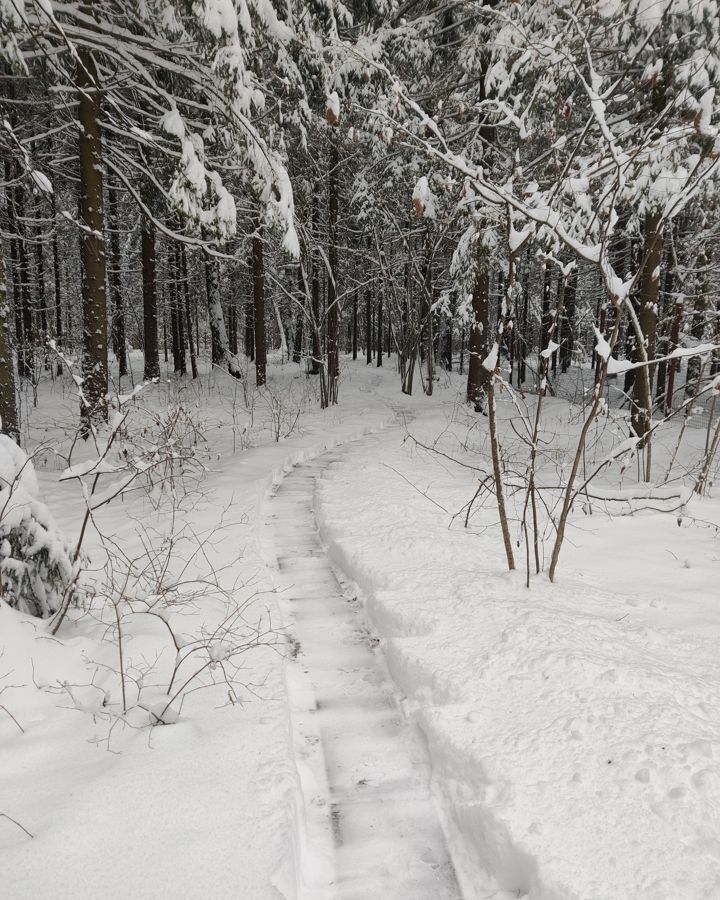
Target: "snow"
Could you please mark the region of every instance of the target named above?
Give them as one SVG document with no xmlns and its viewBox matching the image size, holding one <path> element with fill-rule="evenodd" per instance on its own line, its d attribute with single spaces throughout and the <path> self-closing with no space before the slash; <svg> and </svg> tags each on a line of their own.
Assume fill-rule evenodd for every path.
<svg viewBox="0 0 720 900">
<path fill-rule="evenodd" d="M 217 39 L 221 39 L 225 35 L 236 36 L 238 28 L 238 22 L 249 25 L 249 21 L 245 0 L 240 0 L 238 11 L 231 0 L 203 0 L 195 6 L 202 12 L 202 20 L 204 25 L 213 35 Z M 245 30 L 250 31 L 249 26 Z"/>
<path fill-rule="evenodd" d="M 326 98 L 326 104 L 328 119 L 332 125 L 340 121 L 340 99 L 338 93 L 335 91 L 331 91 Z"/>
<path fill-rule="evenodd" d="M 611 355 L 612 350 L 608 342 L 595 326 L 592 327 L 595 334 L 597 342 L 594 349 L 603 360 L 608 361 Z"/>
<path fill-rule="evenodd" d="M 434 780 L 466 898 L 492 896 L 485 886 L 490 875 L 499 889 L 535 900 L 666 900 L 717 896 L 720 892 L 720 858 L 715 837 L 719 823 L 720 667 L 715 649 L 720 627 L 713 580 L 718 575 L 713 535 L 678 527 L 674 517 L 656 513 L 577 525 L 567 573 L 555 587 L 540 579 L 528 593 L 520 578 L 504 573 L 496 542 L 483 538 L 493 510 L 483 511 L 469 532 L 422 496 L 426 490 L 452 512 L 468 500 L 468 485 L 461 471 L 416 450 L 401 431 L 385 433 L 370 453 L 351 449 L 322 482 L 319 498 L 321 532 L 337 565 L 359 586 L 373 628 L 379 633 L 405 709 L 425 732 L 433 763 Z M 410 432 L 429 444 L 453 424 L 441 413 L 410 423 Z M 645 565 L 636 565 L 640 546 Z"/>
<path fill-rule="evenodd" d="M 176 107 L 175 107 L 162 116 L 160 123 L 161 127 L 170 135 L 175 137 L 182 142 L 185 139 L 186 131 L 183 119 Z"/>
<path fill-rule="evenodd" d="M 547 347 L 543 350 L 542 350 L 540 354 L 543 358 L 548 359 L 560 348 L 559 344 L 552 340 L 550 340 Z"/>
<path fill-rule="evenodd" d="M 716 137 L 716 131 L 712 126 L 713 102 L 715 98 L 715 88 L 708 88 L 699 100 L 700 107 L 698 115 L 697 126 L 698 132 L 704 137 Z"/>
<path fill-rule="evenodd" d="M 22 488 L 30 497 L 37 497 L 39 492 L 38 484 L 34 468 L 26 454 L 11 438 L 4 434 L 0 434 L 0 490 L 6 491 L 17 481 L 17 486 Z"/>
<path fill-rule="evenodd" d="M 718 499 L 695 497 L 685 484 L 645 485 L 633 481 L 627 461 L 637 444 L 605 419 L 592 430 L 587 467 L 605 462 L 604 474 L 577 497 L 558 582 L 504 571 L 492 500 L 478 501 L 464 529 L 465 506 L 478 485 L 471 468 L 488 467 L 487 420 L 463 412 L 464 379 L 443 374 L 432 398 L 399 396 L 394 372 L 343 360 L 342 406 L 320 412 L 311 382 L 295 366 L 270 364 L 268 389 L 302 410 L 297 430 L 277 443 L 259 391 L 251 424 L 238 383 L 213 369 L 192 385 L 166 378 L 143 389 L 142 405 L 128 397 L 123 435 L 133 435 L 133 417 L 183 399 L 210 440 L 196 450 L 206 473 L 174 514 L 177 525 L 203 537 L 204 553 L 243 606 L 243 622 L 271 619 L 279 642 L 244 653 L 240 702 L 231 702 L 222 682 L 189 694 L 159 728 L 146 725 L 168 704 L 162 681 L 175 657 L 222 623 L 228 599 L 211 592 L 188 603 L 163 604 L 163 590 L 140 584 L 127 592 L 126 653 L 139 682 L 128 685 L 129 712 L 122 716 L 112 609 L 89 597 L 52 640 L 44 622 L 0 605 L 0 809 L 33 835 L 0 816 L 4 897 L 49 896 L 56 898 L 248 897 L 256 900 L 333 900 L 360 882 L 354 896 L 422 900 L 448 897 L 545 900 L 699 900 L 720 895 L 720 664 L 717 659 Z M 98 465 L 99 449 L 79 446 L 68 465 L 43 465 L 38 451 L 34 487 L 70 539 L 77 535 L 84 502 L 76 480 L 102 471 L 99 497 L 115 476 Z M 172 518 L 165 498 L 134 493 L 97 511 L 97 524 L 128 555 L 140 554 L 138 524 L 164 535 Z M 55 434 L 60 453 L 66 440 L 52 421 L 75 410 L 75 400 L 50 381 L 43 384 L 31 440 Z M 496 394 L 511 516 L 517 516 L 511 423 L 519 400 Z M 539 446 L 578 427 L 566 403 L 546 396 Z M 0 443 L 3 477 L 13 476 L 26 457 L 12 442 Z M 232 641 L 218 633 L 207 645 L 214 672 L 227 661 Z M 556 480 L 564 458 L 542 452 L 537 482 Z M 93 532 L 86 547 L 99 589 L 103 589 L 102 547 Z M 677 423 L 655 444 L 659 471 L 674 446 Z M 182 572 L 193 546 L 187 530 L 184 548 L 168 580 Z M 206 564 L 195 559 L 189 571 L 202 579 Z M 168 626 L 177 629 L 177 649 L 168 638 Z M 153 617 L 136 612 L 151 603 Z M 701 447 L 705 434 L 687 437 Z"/>
<path fill-rule="evenodd" d="M 427 176 L 421 176 L 415 185 L 412 195 L 412 199 L 415 205 L 417 211 L 418 217 L 423 217 L 427 219 L 432 219 L 436 216 L 435 198 L 430 187 Z"/>
<path fill-rule="evenodd" d="M 307 767 L 302 789 L 305 802 L 304 835 L 312 831 L 316 848 L 323 850 L 322 865 L 303 871 L 303 894 L 309 898 L 336 896 L 334 885 L 342 886 L 344 896 L 385 896 L 450 900 L 457 897 L 457 885 L 429 790 L 429 763 L 418 730 L 408 726 L 396 704 L 385 661 L 367 632 L 363 612 L 351 590 L 345 592 L 332 570 L 317 533 L 313 507 L 316 478 L 342 457 L 342 450 L 300 465 L 288 474 L 267 506 L 277 557 L 277 581 L 287 605 L 297 649 L 297 669 L 301 669 L 305 689 L 302 696 L 295 694 L 294 745 Z M 333 809 L 333 818 L 312 816 L 312 805 Z M 309 767 L 325 777 L 310 778 Z M 342 849 L 332 854 L 331 841 Z"/>
<path fill-rule="evenodd" d="M 33 462 L 7 435 L 0 434 L 0 562 L 1 594 L 10 606 L 38 616 L 48 616 L 59 608 L 61 598 L 73 575 L 73 566 L 66 540 L 58 528 L 50 511 L 40 498 L 40 492 Z"/>
<path fill-rule="evenodd" d="M 483 367 L 490 372 L 494 372 L 496 369 L 498 364 L 499 350 L 499 345 L 497 341 L 494 341 L 490 351 L 487 356 L 482 362 Z"/>
<path fill-rule="evenodd" d="M 243 617 L 250 622 L 270 614 L 279 636 L 279 648 L 259 648 L 243 657 L 244 680 L 249 687 L 233 705 L 221 685 L 188 695 L 176 724 L 149 729 L 130 713 L 125 726 L 118 712 L 117 645 L 110 639 L 111 621 L 73 612 L 58 639 L 51 639 L 43 623 L 0 604 L 0 692 L 0 706 L 6 705 L 24 729 L 24 733 L 0 710 L 0 812 L 13 817 L 34 835 L 33 839 L 0 815 L 0 846 L 3 858 L 2 896 L 13 900 L 32 895 L 79 900 L 181 896 L 251 897 L 260 900 L 297 897 L 299 867 L 315 867 L 314 848 L 295 845 L 303 795 L 300 786 L 302 761 L 293 756 L 288 684 L 295 676 L 286 668 L 283 617 L 268 561 L 274 550 L 264 545 L 259 521 L 268 492 L 295 463 L 392 420 L 388 406 L 360 389 L 342 410 L 320 414 L 315 396 L 303 402 L 305 375 L 271 368 L 271 380 L 281 377 L 286 404 L 302 404 L 301 432 L 276 445 L 260 407 L 254 411 L 253 447 L 232 453 L 232 384 L 214 371 L 204 372 L 190 406 L 202 412 L 215 451 L 204 460 L 210 472 L 188 507 L 176 511 L 177 525 L 190 525 L 194 534 L 215 535 L 203 551 L 238 597 L 249 602 Z M 168 514 L 135 493 L 96 512 L 97 523 L 129 554 L 139 553 L 137 522 L 161 533 L 168 527 Z M 160 654 L 157 671 L 145 677 L 148 710 L 160 710 L 166 701 L 155 685 L 169 660 L 167 635 L 157 619 L 134 617 L 126 651 L 139 668 Z M 53 467 L 23 474 L 56 513 L 66 535 L 77 535 L 84 502 L 75 480 L 60 480 Z M 198 630 L 216 628 L 226 605 L 210 595 L 179 614 L 185 645 Z M 46 383 L 53 395 L 42 395 L 37 422 L 41 436 L 58 415 L 75 415 L 75 401 Z M 143 389 L 143 408 L 167 409 L 173 387 L 167 379 Z M 26 458 L 13 442 L 0 435 L 2 474 L 12 475 Z M 86 456 L 73 461 L 72 474 L 95 474 L 97 455 L 88 447 Z M 86 545 L 92 564 L 103 557 L 96 537 Z M 196 561 L 193 573 L 200 578 L 204 569 Z M 138 600 L 154 600 L 141 592 Z"/>
<path fill-rule="evenodd" d="M 45 174 L 37 170 L 33 170 L 30 174 L 36 186 L 41 192 L 52 195 L 53 191 L 52 184 Z"/>
</svg>

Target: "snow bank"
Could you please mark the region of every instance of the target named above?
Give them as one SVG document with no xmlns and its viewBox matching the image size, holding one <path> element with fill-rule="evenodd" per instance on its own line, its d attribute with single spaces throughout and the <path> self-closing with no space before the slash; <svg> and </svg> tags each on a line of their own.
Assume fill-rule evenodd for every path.
<svg viewBox="0 0 720 900">
<path fill-rule="evenodd" d="M 64 591 L 73 578 L 73 568 L 67 544 L 45 504 L 39 500 L 39 490 L 33 463 L 8 435 L 0 434 L 0 575 L 2 579 L 2 599 L 10 605 L 34 616 L 46 617 L 58 610 Z"/>
</svg>

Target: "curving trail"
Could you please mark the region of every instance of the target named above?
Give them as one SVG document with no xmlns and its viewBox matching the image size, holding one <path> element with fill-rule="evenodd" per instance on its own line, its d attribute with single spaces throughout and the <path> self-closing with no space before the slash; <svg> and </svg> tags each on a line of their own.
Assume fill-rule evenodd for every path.
<svg viewBox="0 0 720 900">
<path fill-rule="evenodd" d="M 280 485 L 268 506 L 281 589 L 292 613 L 295 654 L 304 689 L 291 689 L 293 739 L 303 793 L 301 805 L 305 813 L 296 854 L 305 857 L 297 864 L 300 896 L 317 900 L 455 900 L 462 898 L 429 788 L 430 768 L 422 736 L 400 713 L 381 649 L 367 630 L 363 609 L 354 597 L 345 595 L 318 535 L 314 512 L 315 482 L 330 464 L 342 461 L 342 453 L 335 450 L 294 468 Z"/>
</svg>

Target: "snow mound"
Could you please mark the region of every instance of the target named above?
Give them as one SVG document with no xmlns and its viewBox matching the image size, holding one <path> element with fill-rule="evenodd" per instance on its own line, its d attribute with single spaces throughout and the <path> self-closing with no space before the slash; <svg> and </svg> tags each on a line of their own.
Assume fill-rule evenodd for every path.
<svg viewBox="0 0 720 900">
<path fill-rule="evenodd" d="M 32 461 L 7 435 L 0 434 L 0 571 L 2 599 L 12 607 L 33 616 L 48 617 L 58 610 L 64 592 L 73 578 L 73 568 L 67 544 L 46 505 L 38 499 L 39 489 Z"/>
</svg>

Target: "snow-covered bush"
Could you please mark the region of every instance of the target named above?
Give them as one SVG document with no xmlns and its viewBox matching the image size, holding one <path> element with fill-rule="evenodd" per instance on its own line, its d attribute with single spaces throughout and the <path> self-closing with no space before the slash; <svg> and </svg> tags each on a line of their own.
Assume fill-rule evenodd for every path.
<svg viewBox="0 0 720 900">
<path fill-rule="evenodd" d="M 0 433 L 0 573 L 2 598 L 11 606 L 31 615 L 48 617 L 58 610 L 63 595 L 72 578 L 73 568 L 67 544 L 45 504 L 38 499 L 39 490 L 32 461 L 8 436 Z"/>
</svg>

